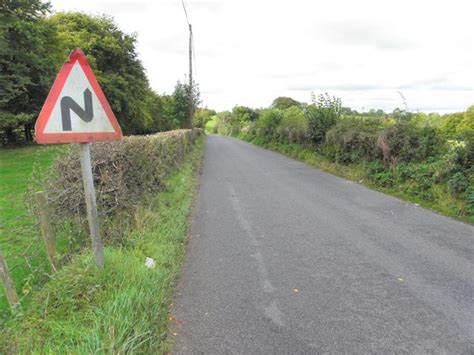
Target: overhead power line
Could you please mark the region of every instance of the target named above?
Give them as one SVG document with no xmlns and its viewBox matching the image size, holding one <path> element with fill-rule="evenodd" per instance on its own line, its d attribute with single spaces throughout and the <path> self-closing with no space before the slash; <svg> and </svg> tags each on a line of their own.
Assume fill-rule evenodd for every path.
<svg viewBox="0 0 474 355">
<path fill-rule="evenodd" d="M 190 25 L 188 16 L 186 7 L 184 1 L 185 0 L 180 1 L 182 2 L 182 4 L 185 15 L 188 26 Z"/>
</svg>

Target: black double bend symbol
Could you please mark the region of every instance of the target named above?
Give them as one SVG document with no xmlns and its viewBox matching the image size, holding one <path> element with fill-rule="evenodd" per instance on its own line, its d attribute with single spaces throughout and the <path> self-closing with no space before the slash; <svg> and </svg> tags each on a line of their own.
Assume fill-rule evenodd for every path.
<svg viewBox="0 0 474 355">
<path fill-rule="evenodd" d="M 84 109 L 75 101 L 69 96 L 64 96 L 61 100 L 61 109 L 62 125 L 63 131 L 72 131 L 71 122 L 71 109 L 75 113 L 85 122 L 91 122 L 93 118 L 93 111 L 92 94 L 89 88 L 85 89 L 83 94 L 84 98 Z"/>
</svg>

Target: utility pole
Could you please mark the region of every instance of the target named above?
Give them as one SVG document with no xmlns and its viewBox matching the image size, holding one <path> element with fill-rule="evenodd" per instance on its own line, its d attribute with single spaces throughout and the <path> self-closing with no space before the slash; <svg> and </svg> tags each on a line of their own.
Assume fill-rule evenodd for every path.
<svg viewBox="0 0 474 355">
<path fill-rule="evenodd" d="M 192 25 L 188 23 L 189 27 L 189 99 L 189 115 L 188 120 L 189 120 L 188 124 L 191 129 L 193 128 L 194 112 L 193 88 L 192 66 Z"/>
</svg>

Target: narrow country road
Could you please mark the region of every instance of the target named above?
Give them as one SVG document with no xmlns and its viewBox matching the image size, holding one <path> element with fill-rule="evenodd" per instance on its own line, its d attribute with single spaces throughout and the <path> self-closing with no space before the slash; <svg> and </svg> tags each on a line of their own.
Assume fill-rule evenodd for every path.
<svg viewBox="0 0 474 355">
<path fill-rule="evenodd" d="M 436 214 L 429 211 L 318 170 L 273 152 L 228 137 L 208 136 L 206 144 L 201 184 L 193 218 L 185 265 L 174 308 L 178 326 L 174 352 L 178 354 L 307 354 L 330 353 L 428 353 L 474 354 L 474 227 Z"/>
</svg>

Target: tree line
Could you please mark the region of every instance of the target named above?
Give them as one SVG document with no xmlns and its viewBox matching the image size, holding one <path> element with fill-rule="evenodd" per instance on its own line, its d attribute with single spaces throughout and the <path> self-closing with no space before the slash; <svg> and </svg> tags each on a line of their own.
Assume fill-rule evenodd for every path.
<svg viewBox="0 0 474 355">
<path fill-rule="evenodd" d="M 451 214 L 465 217 L 474 216 L 474 105 L 470 106 L 466 111 L 442 115 L 435 113 L 408 112 L 397 108 L 390 113 L 374 109 L 367 112 L 361 112 L 342 106 L 341 99 L 325 94 L 317 96 L 313 95 L 310 104 L 302 103 L 287 97 L 280 97 L 274 100 L 270 107 L 261 109 L 237 106 L 231 111 L 221 112 L 207 118 L 207 128 L 216 133 L 239 136 L 248 140 L 253 140 L 270 146 L 277 144 L 284 149 L 301 149 L 314 152 L 325 159 L 340 166 L 353 166 L 374 185 L 393 190 L 431 204 L 449 205 L 456 210 Z"/>
<path fill-rule="evenodd" d="M 6 0 L 0 3 L 0 145 L 29 143 L 33 142 L 33 134 L 34 124 L 58 71 L 73 48 L 79 47 L 84 51 L 93 70 L 125 134 L 147 134 L 179 128 L 187 126 L 190 107 L 189 94 L 193 99 L 193 108 L 200 101 L 198 85 L 185 84 L 178 81 L 171 95 L 158 94 L 151 89 L 142 64 L 136 55 L 136 36 L 124 33 L 110 17 L 71 12 L 51 14 L 52 9 L 50 4 L 41 0 L 16 1 Z"/>
</svg>

